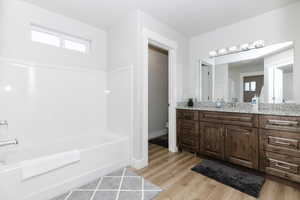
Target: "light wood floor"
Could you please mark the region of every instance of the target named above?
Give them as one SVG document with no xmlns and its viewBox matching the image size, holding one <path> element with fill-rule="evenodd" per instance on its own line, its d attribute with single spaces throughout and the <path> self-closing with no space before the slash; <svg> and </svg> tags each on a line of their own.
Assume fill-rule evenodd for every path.
<svg viewBox="0 0 300 200">
<path fill-rule="evenodd" d="M 165 148 L 153 144 L 149 144 L 149 167 L 136 171 L 139 175 L 143 176 L 148 180 L 161 187 L 164 191 L 154 199 L 157 200 L 256 200 L 254 198 L 213 180 L 194 172 L 190 170 L 195 164 L 199 163 L 201 159 L 192 154 L 186 152 L 180 153 L 171 153 Z M 260 194 L 260 200 L 300 200 L 300 187 L 298 188 L 293 187 L 267 179 Z"/>
</svg>

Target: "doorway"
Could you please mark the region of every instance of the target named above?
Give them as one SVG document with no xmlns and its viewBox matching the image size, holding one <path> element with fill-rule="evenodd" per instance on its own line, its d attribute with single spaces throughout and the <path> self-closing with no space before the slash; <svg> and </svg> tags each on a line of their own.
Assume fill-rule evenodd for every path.
<svg viewBox="0 0 300 200">
<path fill-rule="evenodd" d="M 254 97 L 257 96 L 257 97 L 261 96 L 261 92 L 264 84 L 264 76 L 262 75 L 258 75 L 260 76 L 250 76 L 244 77 L 243 85 L 244 85 L 243 95 L 244 97 L 244 102 L 251 102 Z"/>
<path fill-rule="evenodd" d="M 169 98 L 168 61 L 168 55 L 169 57 L 168 51 L 155 45 L 149 44 L 148 49 L 148 133 L 149 143 L 160 146 L 164 148 L 169 148 L 168 125 L 168 110 Z"/>
<path fill-rule="evenodd" d="M 177 73 L 176 75 L 177 67 L 177 54 L 178 44 L 174 41 L 161 35 L 146 28 L 143 28 L 142 56 L 142 60 L 141 77 L 142 81 L 140 87 L 139 85 L 139 90 L 142 97 L 142 106 L 138 110 L 142 115 L 140 119 L 141 121 L 142 138 L 137 138 L 137 142 L 135 143 L 136 151 L 134 151 L 137 155 L 141 155 L 138 160 L 133 159 L 133 166 L 138 169 L 143 168 L 147 166 L 149 162 L 148 155 L 149 149 L 148 116 L 148 76 L 148 49 L 148 45 L 151 44 L 166 50 L 168 50 L 168 77 L 169 82 L 168 87 L 169 88 L 168 93 L 169 100 L 168 113 L 168 133 L 169 139 L 168 146 L 169 146 L 168 150 L 171 152 L 176 152 L 178 151 L 176 139 L 176 116 L 177 94 Z M 142 147 L 142 151 L 139 151 L 140 147 Z"/>
<path fill-rule="evenodd" d="M 202 63 L 201 66 L 201 71 L 202 77 L 201 79 L 202 83 L 201 100 L 204 101 L 211 101 L 212 99 L 212 65 L 210 65 Z"/>
</svg>

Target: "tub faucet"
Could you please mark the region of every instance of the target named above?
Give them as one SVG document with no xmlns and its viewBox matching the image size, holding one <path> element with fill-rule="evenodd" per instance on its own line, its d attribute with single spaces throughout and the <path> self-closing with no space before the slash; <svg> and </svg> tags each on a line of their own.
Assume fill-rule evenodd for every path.
<svg viewBox="0 0 300 200">
<path fill-rule="evenodd" d="M 1 140 L 0 141 L 0 147 L 3 147 L 17 145 L 19 143 L 17 139 L 3 139 Z"/>
<path fill-rule="evenodd" d="M 0 147 L 2 147 L 16 145 L 18 144 L 18 140 L 17 139 L 13 139 L 5 137 L 3 139 L 3 137 L 1 138 L 0 136 Z M 8 127 L 8 121 L 6 120 L 1 120 L 0 123 L 0 127 Z"/>
<path fill-rule="evenodd" d="M 8 126 L 8 121 L 4 120 L 2 121 L 0 121 L 0 126 Z"/>
</svg>

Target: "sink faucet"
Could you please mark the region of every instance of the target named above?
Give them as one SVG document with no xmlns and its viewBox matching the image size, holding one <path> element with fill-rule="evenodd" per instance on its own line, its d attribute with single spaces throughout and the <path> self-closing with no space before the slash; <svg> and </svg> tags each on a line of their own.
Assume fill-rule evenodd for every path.
<svg viewBox="0 0 300 200">
<path fill-rule="evenodd" d="M 233 108 L 236 108 L 237 107 L 238 99 L 239 98 L 232 98 L 232 102 L 230 102 L 230 106 Z"/>
</svg>

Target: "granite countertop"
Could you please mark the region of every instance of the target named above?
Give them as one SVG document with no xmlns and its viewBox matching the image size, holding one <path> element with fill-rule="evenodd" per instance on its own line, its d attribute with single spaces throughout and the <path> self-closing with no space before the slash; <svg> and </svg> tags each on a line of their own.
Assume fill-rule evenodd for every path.
<svg viewBox="0 0 300 200">
<path fill-rule="evenodd" d="M 291 109 L 289 110 L 270 109 L 259 109 L 258 111 L 251 108 L 242 108 L 236 107 L 238 108 L 229 107 L 217 108 L 213 106 L 198 106 L 194 107 L 182 106 L 183 105 L 175 107 L 178 109 L 193 110 L 209 111 L 224 112 L 236 113 L 253 114 L 270 115 L 289 116 L 300 116 L 300 111 Z"/>
</svg>

